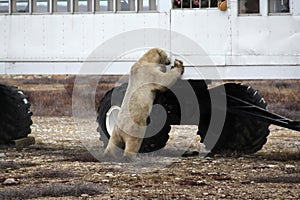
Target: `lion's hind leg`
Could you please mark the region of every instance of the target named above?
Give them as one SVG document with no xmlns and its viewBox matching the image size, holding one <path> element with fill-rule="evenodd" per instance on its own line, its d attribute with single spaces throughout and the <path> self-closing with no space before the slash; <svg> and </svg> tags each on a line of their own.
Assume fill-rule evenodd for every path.
<svg viewBox="0 0 300 200">
<path fill-rule="evenodd" d="M 139 138 L 131 136 L 130 138 L 127 138 L 125 145 L 125 147 L 124 158 L 128 160 L 132 160 L 135 157 L 139 150 L 143 140 L 143 138 Z"/>
<path fill-rule="evenodd" d="M 104 153 L 104 156 L 105 160 L 113 160 L 121 156 L 123 152 L 124 142 L 122 138 L 119 133 L 120 129 L 116 128 L 115 128 L 111 136 L 108 144 Z"/>
</svg>

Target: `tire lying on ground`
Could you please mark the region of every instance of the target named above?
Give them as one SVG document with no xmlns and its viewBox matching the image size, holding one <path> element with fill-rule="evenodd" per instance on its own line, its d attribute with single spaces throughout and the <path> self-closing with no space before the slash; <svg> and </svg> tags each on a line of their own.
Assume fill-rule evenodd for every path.
<svg viewBox="0 0 300 200">
<path fill-rule="evenodd" d="M 31 133 L 30 125 L 32 125 L 32 121 L 31 119 L 32 113 L 30 109 L 31 104 L 28 101 L 22 90 L 19 90 L 17 87 L 0 84 L 0 144 L 9 144 L 13 140 L 19 139 L 25 137 Z"/>
<path fill-rule="evenodd" d="M 107 145 L 114 126 L 116 122 L 118 113 L 120 109 L 127 87 L 127 83 L 114 88 L 107 92 L 101 101 L 97 112 L 98 114 L 97 118 L 98 126 L 97 130 L 100 134 L 100 140 L 102 140 L 105 148 Z M 139 153 L 148 153 L 156 151 L 164 147 L 169 139 L 169 133 L 171 128 L 168 116 L 166 120 L 161 119 L 164 117 L 156 113 L 160 111 L 157 110 L 153 107 L 151 114 L 147 121 L 149 125 L 146 130 L 145 137 L 139 150 Z M 163 99 L 158 97 L 154 102 L 154 104 L 163 104 L 160 99 Z M 157 127 L 163 127 L 159 130 L 157 130 Z M 161 122 L 165 122 L 166 121 L 162 126 Z"/>
<path fill-rule="evenodd" d="M 204 140 L 206 133 L 200 133 L 201 140 L 206 146 L 213 154 L 239 154 L 251 154 L 256 152 L 261 149 L 266 142 L 269 134 L 269 123 L 264 122 L 255 118 L 251 118 L 246 116 L 238 115 L 228 112 L 227 111 L 225 121 L 223 129 L 219 138 L 216 144 L 214 145 Z M 230 83 L 224 85 L 227 94 L 253 104 L 259 107 L 266 109 L 267 104 L 260 93 L 251 87 L 239 84 Z M 228 99 L 227 100 L 227 107 L 233 106 L 237 106 L 236 103 Z M 214 92 L 218 92 L 223 85 L 215 88 L 211 89 L 213 93 Z"/>
</svg>

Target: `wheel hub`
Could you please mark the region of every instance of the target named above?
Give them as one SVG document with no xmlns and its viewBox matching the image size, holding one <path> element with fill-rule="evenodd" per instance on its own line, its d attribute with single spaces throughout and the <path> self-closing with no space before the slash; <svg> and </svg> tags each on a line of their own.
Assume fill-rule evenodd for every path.
<svg viewBox="0 0 300 200">
<path fill-rule="evenodd" d="M 109 135 L 111 136 L 112 134 L 113 129 L 117 121 L 118 113 L 119 113 L 121 108 L 118 106 L 115 105 L 111 107 L 106 114 L 106 128 Z"/>
</svg>

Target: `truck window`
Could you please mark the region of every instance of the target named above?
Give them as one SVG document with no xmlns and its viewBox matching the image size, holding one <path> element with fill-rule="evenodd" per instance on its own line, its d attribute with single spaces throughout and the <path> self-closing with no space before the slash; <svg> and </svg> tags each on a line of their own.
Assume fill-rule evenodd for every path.
<svg viewBox="0 0 300 200">
<path fill-rule="evenodd" d="M 259 4 L 259 0 L 240 0 L 238 1 L 239 9 L 239 14 L 259 14 L 260 12 Z"/>
<path fill-rule="evenodd" d="M 102 11 L 100 12 L 105 12 L 107 11 L 112 12 L 114 9 L 114 0 L 96 0 L 95 5 L 96 3 L 95 9 L 97 12 Z"/>
<path fill-rule="evenodd" d="M 91 12 L 92 10 L 92 0 L 74 0 L 74 12 Z"/>
<path fill-rule="evenodd" d="M 45 13 L 50 12 L 49 0 L 33 0 L 32 5 L 32 9 L 33 7 L 32 12 L 35 13 Z"/>
<path fill-rule="evenodd" d="M 289 4 L 289 0 L 269 0 L 269 13 L 289 13 L 290 11 Z"/>
<path fill-rule="evenodd" d="M 70 1 L 66 0 L 53 0 L 53 12 L 58 12 L 63 13 L 70 12 Z"/>
<path fill-rule="evenodd" d="M 173 0 L 173 8 L 206 8 L 217 7 L 217 4 L 218 0 Z"/>
<path fill-rule="evenodd" d="M 157 10 L 157 1 L 155 0 L 139 0 L 139 11 L 153 11 Z"/>
<path fill-rule="evenodd" d="M 136 9 L 135 0 L 117 0 L 117 11 L 135 11 Z"/>
<path fill-rule="evenodd" d="M 9 4 L 8 0 L 0 0 L 0 13 L 8 13 L 9 11 Z"/>
<path fill-rule="evenodd" d="M 15 13 L 29 13 L 29 1 L 27 0 L 13 0 L 12 3 L 12 12 Z"/>
</svg>

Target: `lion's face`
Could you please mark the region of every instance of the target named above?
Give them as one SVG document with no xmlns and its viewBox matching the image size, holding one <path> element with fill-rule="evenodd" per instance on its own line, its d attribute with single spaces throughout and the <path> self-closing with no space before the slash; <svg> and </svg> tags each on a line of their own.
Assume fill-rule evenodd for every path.
<svg viewBox="0 0 300 200">
<path fill-rule="evenodd" d="M 165 51 L 164 51 L 160 49 L 156 50 L 158 51 L 159 57 L 159 64 L 165 65 L 169 65 L 170 63 L 170 61 Z"/>
<path fill-rule="evenodd" d="M 165 51 L 159 48 L 154 48 L 152 49 L 151 49 L 142 56 L 139 60 L 139 62 L 148 63 L 154 63 L 164 65 L 168 65 L 170 64 L 170 60 L 169 60 L 168 56 Z"/>
<path fill-rule="evenodd" d="M 168 65 L 170 64 L 170 60 L 169 60 L 168 56 L 165 51 L 159 48 L 154 48 L 152 49 L 151 49 L 147 52 L 140 58 L 138 62 L 141 63 L 149 63 L 156 64 L 160 71 L 165 72 L 166 72 L 166 65 Z M 149 65 L 152 66 L 154 65 Z"/>
<path fill-rule="evenodd" d="M 161 49 L 157 49 L 157 50 L 159 57 L 158 66 L 160 71 L 165 72 L 166 72 L 166 65 L 169 65 L 170 63 L 170 61 L 167 54 L 166 53 L 166 52 Z"/>
</svg>

